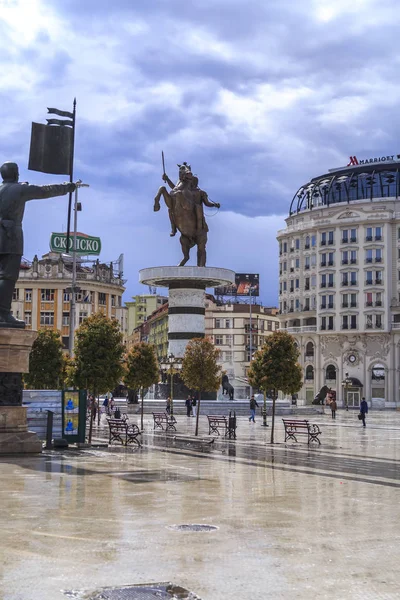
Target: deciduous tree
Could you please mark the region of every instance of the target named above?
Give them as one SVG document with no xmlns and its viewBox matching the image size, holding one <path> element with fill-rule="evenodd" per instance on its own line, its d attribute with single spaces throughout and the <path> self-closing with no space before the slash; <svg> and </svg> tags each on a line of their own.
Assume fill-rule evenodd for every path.
<svg viewBox="0 0 400 600">
<path fill-rule="evenodd" d="M 63 348 L 59 331 L 46 330 L 38 330 L 38 335 L 32 347 L 29 358 L 29 373 L 24 376 L 25 386 L 30 389 L 61 389 L 63 385 L 64 366 Z"/>
<path fill-rule="evenodd" d="M 126 368 L 124 378 L 124 382 L 127 387 L 135 389 L 141 389 L 141 429 L 143 430 L 144 394 L 145 388 L 149 387 L 154 383 L 158 382 L 159 378 L 159 368 L 156 354 L 154 346 L 145 342 L 139 342 L 133 345 L 126 358 Z"/>
<path fill-rule="evenodd" d="M 217 391 L 221 383 L 221 367 L 216 363 L 219 356 L 219 351 L 208 338 L 194 338 L 187 345 L 183 359 L 182 366 L 181 377 L 187 387 L 191 388 L 198 391 L 198 406 L 196 420 L 195 436 L 198 436 L 198 429 L 201 399 L 201 394 L 204 390 L 208 392 Z"/>
<path fill-rule="evenodd" d="M 120 383 L 123 372 L 123 358 L 125 347 L 122 341 L 123 337 L 116 320 L 110 319 L 101 313 L 97 313 L 84 320 L 76 332 L 73 380 L 77 387 L 89 390 L 93 393 L 95 398 L 100 394 L 113 389 Z M 89 442 L 91 442 L 92 432 L 92 418 L 90 419 Z"/>
<path fill-rule="evenodd" d="M 267 337 L 264 345 L 261 350 L 257 351 L 251 364 L 248 373 L 248 378 L 251 385 L 264 391 L 264 399 L 268 390 L 272 390 L 273 394 L 272 420 L 271 433 L 271 443 L 274 443 L 274 433 L 275 411 L 277 392 L 281 391 L 286 394 L 293 394 L 299 391 L 302 385 L 302 371 L 298 362 L 299 352 L 295 343 L 293 336 L 284 331 L 278 331 Z"/>
</svg>

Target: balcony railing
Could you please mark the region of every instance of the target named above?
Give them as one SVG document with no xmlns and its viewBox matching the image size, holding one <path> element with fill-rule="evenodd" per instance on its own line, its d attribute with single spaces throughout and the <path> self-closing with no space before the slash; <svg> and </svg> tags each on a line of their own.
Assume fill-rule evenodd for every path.
<svg viewBox="0 0 400 600">
<path fill-rule="evenodd" d="M 289 333 L 293 334 L 302 333 L 313 332 L 317 331 L 317 326 L 315 325 L 313 326 L 309 326 L 293 327 L 289 327 L 284 330 L 288 332 Z"/>
</svg>

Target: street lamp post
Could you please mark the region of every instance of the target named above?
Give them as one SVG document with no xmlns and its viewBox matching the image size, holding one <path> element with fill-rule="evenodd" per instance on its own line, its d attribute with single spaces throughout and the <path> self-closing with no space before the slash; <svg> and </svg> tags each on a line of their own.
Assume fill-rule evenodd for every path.
<svg viewBox="0 0 400 600">
<path fill-rule="evenodd" d="M 344 394 L 345 406 L 347 412 L 348 410 L 348 389 L 352 382 L 351 377 L 350 379 L 349 374 L 347 371 L 345 374 L 345 378 L 342 382 L 342 385 L 344 390 Z"/>
<path fill-rule="evenodd" d="M 182 359 L 174 356 L 171 352 L 163 362 L 162 360 L 160 365 L 162 370 L 170 374 L 170 399 L 171 397 L 170 411 L 171 417 L 173 414 L 173 382 L 174 370 L 182 368 Z"/>
<path fill-rule="evenodd" d="M 71 291 L 70 314 L 69 350 L 69 354 L 71 358 L 73 357 L 74 337 L 75 325 L 76 299 L 75 295 L 77 290 L 76 281 L 76 249 L 77 227 L 77 215 L 82 209 L 80 204 L 78 201 L 78 188 L 83 187 L 90 187 L 89 184 L 84 184 L 80 179 L 76 183 L 74 203 L 74 225 L 73 238 L 72 255 L 73 259 L 72 278 Z"/>
</svg>

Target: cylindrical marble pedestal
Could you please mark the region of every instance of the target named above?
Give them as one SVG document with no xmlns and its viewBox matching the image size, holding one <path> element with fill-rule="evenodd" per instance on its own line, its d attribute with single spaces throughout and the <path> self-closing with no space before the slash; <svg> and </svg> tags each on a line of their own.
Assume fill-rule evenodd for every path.
<svg viewBox="0 0 400 600">
<path fill-rule="evenodd" d="M 139 274 L 139 281 L 144 284 L 159 287 L 165 287 L 169 289 L 168 325 L 169 353 L 177 357 L 183 357 L 187 343 L 193 338 L 204 337 L 205 327 L 205 290 L 212 287 L 232 285 L 235 280 L 235 273 L 231 270 L 213 267 L 154 267 L 141 270 Z"/>
<path fill-rule="evenodd" d="M 27 427 L 26 408 L 22 406 L 22 374 L 29 371 L 29 354 L 33 343 L 37 335 L 34 331 L 15 328 L 0 328 L 0 454 L 33 453 L 42 452 L 42 443 L 36 434 L 28 431 Z"/>
</svg>

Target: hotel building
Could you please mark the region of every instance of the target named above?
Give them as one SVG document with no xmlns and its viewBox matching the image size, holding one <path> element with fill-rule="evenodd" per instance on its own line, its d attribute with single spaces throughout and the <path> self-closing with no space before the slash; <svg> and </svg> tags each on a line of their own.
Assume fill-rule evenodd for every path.
<svg viewBox="0 0 400 600">
<path fill-rule="evenodd" d="M 279 252 L 279 302 L 281 327 L 295 336 L 300 352 L 300 361 L 304 375 L 304 382 L 298 398 L 309 405 L 322 387 L 327 386 L 336 392 L 338 404 L 358 407 L 363 396 L 376 407 L 395 407 L 400 403 L 400 162 L 392 157 L 384 157 L 331 171 L 313 179 L 298 190 L 291 203 L 286 228 L 278 232 Z"/>
</svg>

